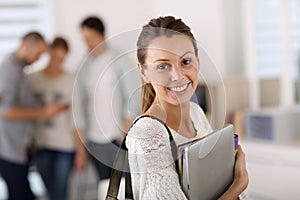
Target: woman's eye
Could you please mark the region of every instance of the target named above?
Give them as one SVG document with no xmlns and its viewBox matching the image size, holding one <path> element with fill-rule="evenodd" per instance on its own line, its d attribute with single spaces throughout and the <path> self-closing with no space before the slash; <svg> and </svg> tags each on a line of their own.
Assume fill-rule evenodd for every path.
<svg viewBox="0 0 300 200">
<path fill-rule="evenodd" d="M 157 69 L 160 70 L 167 70 L 169 67 L 169 65 L 165 64 L 162 64 L 158 65 Z"/>
<path fill-rule="evenodd" d="M 192 60 L 190 59 L 183 59 L 182 64 L 186 66 L 187 65 L 191 64 Z"/>
</svg>

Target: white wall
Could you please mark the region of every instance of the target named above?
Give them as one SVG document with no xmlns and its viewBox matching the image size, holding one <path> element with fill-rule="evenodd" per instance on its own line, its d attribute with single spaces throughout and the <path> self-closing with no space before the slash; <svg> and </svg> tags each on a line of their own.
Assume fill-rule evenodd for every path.
<svg viewBox="0 0 300 200">
<path fill-rule="evenodd" d="M 107 28 L 107 37 L 141 27 L 152 15 L 153 11 L 153 3 L 150 1 L 128 0 L 124 1 L 110 0 L 76 0 L 75 4 L 73 0 L 54 0 L 54 27 L 55 33 L 66 37 L 71 45 L 71 51 L 66 63 L 66 67 L 72 71 L 74 71 L 79 65 L 86 51 L 86 47 L 80 32 L 80 24 L 84 18 L 90 15 L 96 15 L 102 18 Z"/>
<path fill-rule="evenodd" d="M 224 14 L 223 18 L 224 28 L 224 55 L 226 58 L 226 64 L 225 77 L 236 77 L 240 75 L 244 74 L 245 70 L 244 63 L 244 54 L 243 35 L 243 31 L 242 27 L 243 23 L 242 6 L 243 1 L 230 0 L 226 0 L 226 3 L 223 4 L 224 8 Z"/>
<path fill-rule="evenodd" d="M 84 43 L 80 33 L 80 23 L 87 15 L 94 14 L 100 16 L 105 22 L 107 29 L 107 37 L 134 29 L 141 28 L 150 18 L 170 14 L 182 18 L 187 24 L 191 26 L 196 38 L 207 50 L 209 55 L 216 64 L 223 75 L 226 68 L 223 19 L 224 13 L 223 0 L 213 0 L 209 1 L 205 0 L 191 1 L 184 2 L 177 0 L 166 0 L 162 1 L 158 0 L 151 1 L 129 0 L 125 1 L 109 0 L 77 0 L 75 4 L 73 0 L 54 0 L 54 7 L 53 12 L 55 17 L 54 22 L 54 33 L 64 36 L 69 40 L 71 47 L 70 55 L 65 65 L 73 72 L 79 64 L 86 50 Z"/>
</svg>

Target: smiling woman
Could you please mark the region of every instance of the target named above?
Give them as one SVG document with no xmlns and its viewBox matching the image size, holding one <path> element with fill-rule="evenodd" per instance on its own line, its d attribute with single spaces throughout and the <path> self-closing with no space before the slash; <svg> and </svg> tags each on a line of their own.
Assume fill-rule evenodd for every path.
<svg viewBox="0 0 300 200">
<path fill-rule="evenodd" d="M 152 19 L 148 24 L 144 26 L 138 38 L 137 47 L 138 66 L 143 80 L 142 93 L 142 117 L 133 124 L 126 137 L 126 144 L 129 154 L 128 156 L 132 182 L 133 193 L 134 199 L 187 199 L 180 186 L 178 175 L 176 171 L 172 155 L 168 132 L 164 125 L 168 127 L 176 144 L 179 145 L 190 140 L 203 136 L 212 131 L 202 109 L 197 105 L 190 102 L 192 96 L 197 88 L 198 82 L 198 73 L 200 69 L 200 62 L 198 56 L 198 51 L 195 40 L 189 28 L 182 21 L 171 16 Z M 219 199 L 238 199 L 243 190 L 247 187 L 248 181 L 248 176 L 245 164 L 245 159 L 243 150 L 239 147 L 239 153 L 236 160 L 234 181 L 230 187 Z"/>
</svg>

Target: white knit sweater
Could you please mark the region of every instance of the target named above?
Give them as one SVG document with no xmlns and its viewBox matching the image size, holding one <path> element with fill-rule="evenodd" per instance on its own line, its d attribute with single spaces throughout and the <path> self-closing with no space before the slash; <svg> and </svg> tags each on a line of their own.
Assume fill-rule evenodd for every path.
<svg viewBox="0 0 300 200">
<path fill-rule="evenodd" d="M 129 154 L 129 163 L 132 180 L 132 186 L 134 195 L 134 199 L 141 200 L 167 199 L 178 200 L 186 199 L 186 198 L 180 186 L 178 175 L 176 171 L 172 155 L 167 129 L 158 121 L 149 117 L 144 117 L 137 121 L 135 125 L 129 130 L 126 140 L 126 144 Z M 196 103 L 191 103 L 190 108 L 190 115 L 195 127 L 197 130 L 197 137 L 202 136 L 212 131 L 212 130 L 201 108 Z M 189 140 L 191 140 L 180 135 L 175 131 L 170 128 L 175 141 L 177 145 L 178 145 Z"/>
</svg>

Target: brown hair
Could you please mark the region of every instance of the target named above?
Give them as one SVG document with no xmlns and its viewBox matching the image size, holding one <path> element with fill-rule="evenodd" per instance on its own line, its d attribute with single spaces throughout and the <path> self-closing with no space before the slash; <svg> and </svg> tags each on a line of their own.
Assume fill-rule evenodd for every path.
<svg viewBox="0 0 300 200">
<path fill-rule="evenodd" d="M 51 49 L 59 48 L 63 49 L 67 52 L 69 51 L 69 47 L 68 43 L 64 38 L 60 37 L 56 37 L 53 41 L 51 45 L 50 46 Z"/>
<path fill-rule="evenodd" d="M 170 37 L 174 35 L 178 35 L 181 34 L 185 35 L 189 37 L 193 45 L 195 51 L 195 55 L 198 56 L 198 51 L 196 42 L 191 30 L 181 19 L 177 19 L 172 16 L 167 16 L 151 19 L 149 23 L 143 26 L 143 28 L 138 38 L 137 43 L 137 58 L 142 67 L 145 63 L 147 53 L 147 49 L 151 41 L 156 38 L 162 36 Z M 152 104 L 154 100 L 156 95 L 154 89 L 150 83 L 143 83 L 142 90 L 141 101 L 142 113 L 146 112 Z"/>
</svg>

